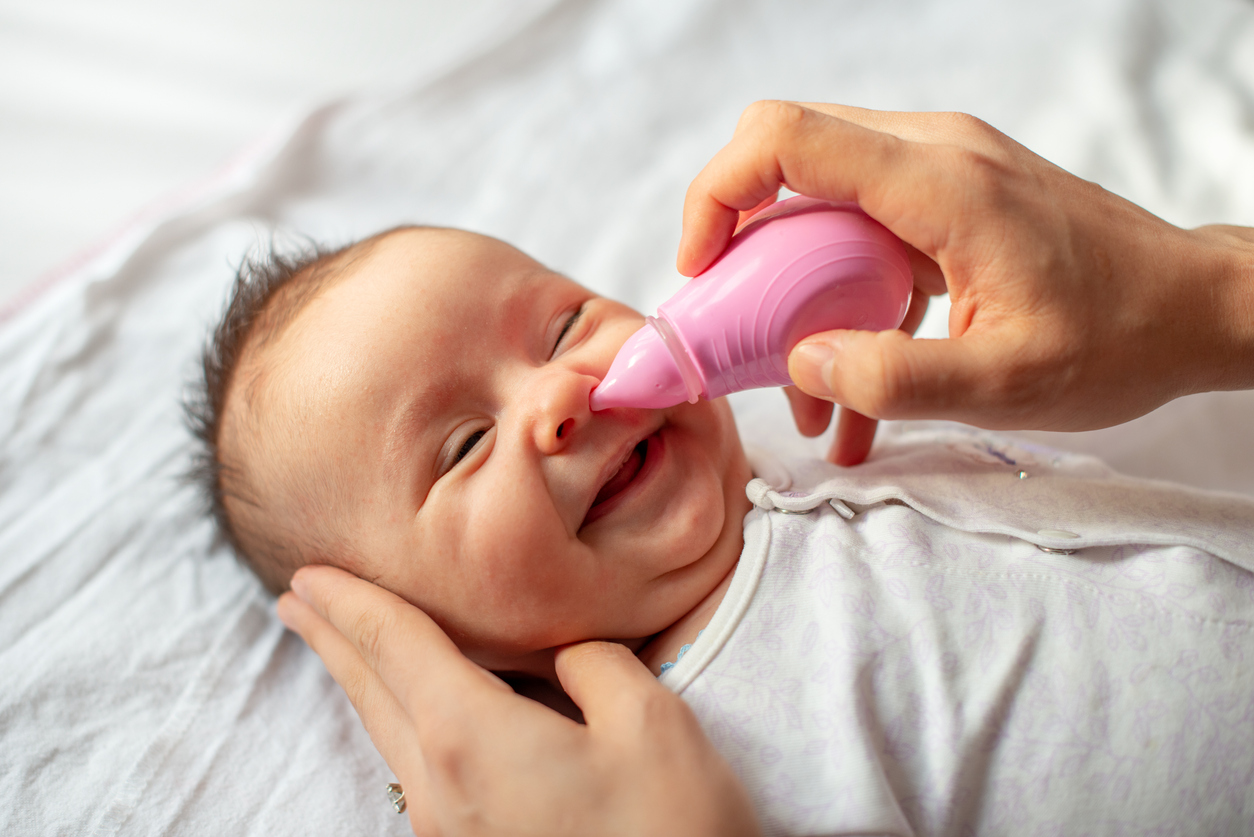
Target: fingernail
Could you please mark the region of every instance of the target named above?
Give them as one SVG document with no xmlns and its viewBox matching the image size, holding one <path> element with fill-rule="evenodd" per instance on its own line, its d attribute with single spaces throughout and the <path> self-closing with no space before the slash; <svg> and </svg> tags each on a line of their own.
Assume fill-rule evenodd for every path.
<svg viewBox="0 0 1254 837">
<path fill-rule="evenodd" d="M 688 235 L 685 233 L 681 233 L 681 237 L 677 252 L 677 256 L 676 265 L 677 271 L 684 275 L 684 268 L 687 267 L 688 257 Z"/>
<path fill-rule="evenodd" d="M 826 343 L 817 342 L 799 344 L 791 354 L 789 368 L 794 383 L 810 395 L 829 398 L 832 394 L 829 382 L 835 355 L 834 349 Z"/>
<path fill-rule="evenodd" d="M 296 596 L 289 592 L 284 594 L 276 601 L 276 614 L 282 623 L 290 630 L 298 634 L 302 633 L 298 625 L 299 616 L 302 612 L 302 608 L 308 608 Z"/>
<path fill-rule="evenodd" d="M 282 623 L 291 630 L 295 630 L 293 622 L 289 620 L 287 612 L 288 605 L 285 604 L 285 601 L 289 601 L 286 597 L 291 594 L 285 593 L 279 597 L 276 603 L 276 614 Z"/>
<path fill-rule="evenodd" d="M 293 576 L 289 583 L 290 590 L 300 599 L 308 603 L 310 599 L 304 577 L 298 570 Z"/>
</svg>

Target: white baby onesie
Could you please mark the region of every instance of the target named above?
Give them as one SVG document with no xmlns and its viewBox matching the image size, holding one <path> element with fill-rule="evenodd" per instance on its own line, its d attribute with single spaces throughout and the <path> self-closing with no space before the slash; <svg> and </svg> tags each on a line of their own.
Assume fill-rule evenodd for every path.
<svg viewBox="0 0 1254 837">
<path fill-rule="evenodd" d="M 692 649 L 660 679 L 691 704 L 707 733 L 745 782 L 768 834 L 1139 835 L 1254 834 L 1254 500 L 1121 477 L 1097 461 L 944 425 L 904 433 L 878 448 L 874 462 L 848 470 L 817 462 L 756 461 L 743 554 L 723 603 Z"/>
</svg>

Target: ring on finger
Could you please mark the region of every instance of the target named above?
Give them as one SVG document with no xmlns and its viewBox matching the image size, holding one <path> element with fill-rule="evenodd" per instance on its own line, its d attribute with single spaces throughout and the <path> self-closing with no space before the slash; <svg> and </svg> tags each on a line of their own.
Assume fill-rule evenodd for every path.
<svg viewBox="0 0 1254 837">
<path fill-rule="evenodd" d="M 402 814 L 406 810 L 407 804 L 405 798 L 405 793 L 402 787 L 399 783 L 392 782 L 387 784 L 386 789 L 388 798 L 397 814 Z"/>
</svg>

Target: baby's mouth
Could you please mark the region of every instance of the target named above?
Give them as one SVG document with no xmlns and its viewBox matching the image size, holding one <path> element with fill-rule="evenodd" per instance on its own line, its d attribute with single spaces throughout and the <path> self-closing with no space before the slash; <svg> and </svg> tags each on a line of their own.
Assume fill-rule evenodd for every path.
<svg viewBox="0 0 1254 837">
<path fill-rule="evenodd" d="M 618 469 L 602 487 L 597 494 L 585 518 L 583 525 L 587 525 L 609 511 L 608 503 L 628 488 L 640 473 L 648 455 L 649 439 L 645 438 L 630 450 Z"/>
<path fill-rule="evenodd" d="M 601 489 L 594 500 L 593 507 L 621 492 L 636 476 L 643 465 L 647 450 L 648 441 L 646 437 L 630 451 L 617 472 Z"/>
</svg>

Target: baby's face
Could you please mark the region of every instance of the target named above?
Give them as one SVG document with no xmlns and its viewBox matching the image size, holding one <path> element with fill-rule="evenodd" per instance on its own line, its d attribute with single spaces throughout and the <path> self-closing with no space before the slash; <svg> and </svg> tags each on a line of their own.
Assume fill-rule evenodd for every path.
<svg viewBox="0 0 1254 837">
<path fill-rule="evenodd" d="M 656 634 L 696 605 L 734 566 L 741 548 L 749 470 L 726 402 L 683 404 L 672 409 L 589 411 L 589 395 L 626 339 L 644 322 L 628 307 L 597 296 L 497 240 L 452 230 L 406 230 L 388 236 L 304 309 L 267 353 L 265 471 L 302 491 L 324 492 L 318 504 L 293 494 L 278 502 L 291 521 L 310 508 L 330 508 L 353 556 L 321 556 L 391 590 L 428 612 L 473 659 L 490 668 L 548 673 L 553 646 L 589 638 L 632 639 Z"/>
</svg>

